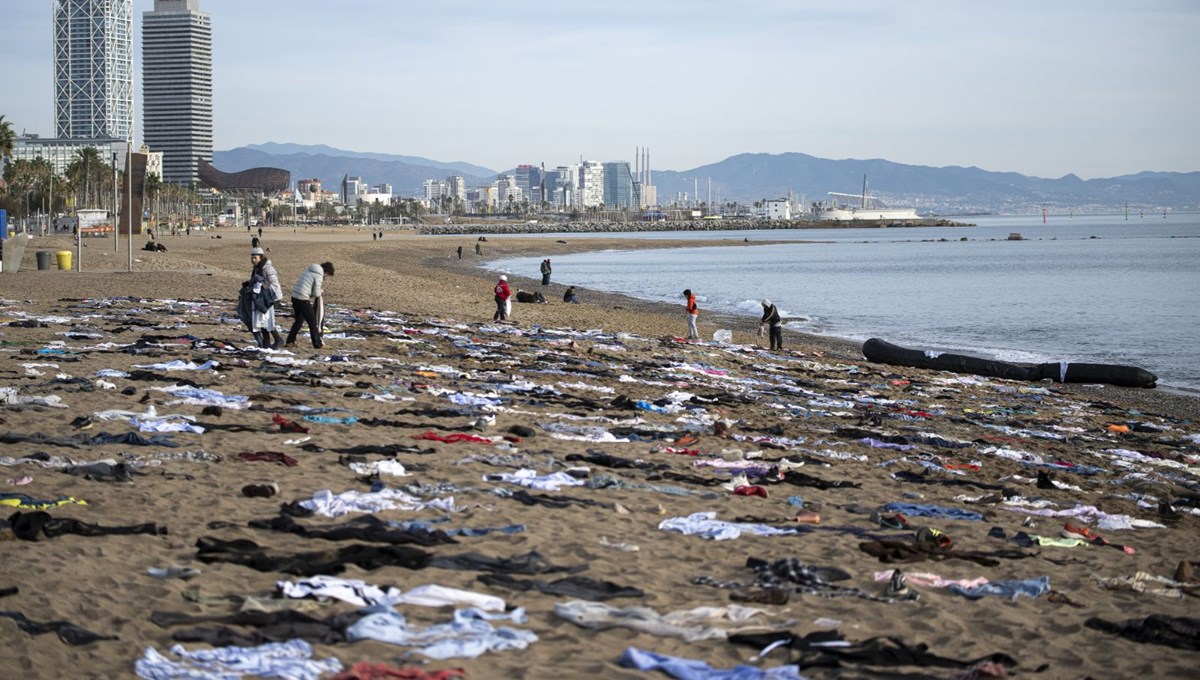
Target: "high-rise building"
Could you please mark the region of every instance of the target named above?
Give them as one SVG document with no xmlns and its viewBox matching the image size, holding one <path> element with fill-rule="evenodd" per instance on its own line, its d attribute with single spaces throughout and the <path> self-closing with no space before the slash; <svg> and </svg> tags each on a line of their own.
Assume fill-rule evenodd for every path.
<svg viewBox="0 0 1200 680">
<path fill-rule="evenodd" d="M 467 195 L 465 181 L 464 177 L 460 176 L 449 176 L 446 180 L 446 193 L 452 198 L 456 199 L 461 202 L 467 200 Z"/>
<path fill-rule="evenodd" d="M 630 164 L 626 161 L 612 161 L 603 164 L 603 201 L 606 209 L 624 209 L 640 207 L 638 197 L 635 193 L 633 179 Z"/>
<path fill-rule="evenodd" d="M 56 136 L 65 139 L 133 139 L 133 93 L 132 0 L 53 0 L 54 101 Z"/>
<path fill-rule="evenodd" d="M 586 208 L 599 207 L 605 203 L 605 166 L 597 161 L 585 161 L 580 168 L 580 176 L 579 189 L 581 193 L 581 204 Z"/>
<path fill-rule="evenodd" d="M 200 10 L 200 0 L 155 0 L 154 10 L 143 14 L 143 85 L 144 141 L 152 150 L 164 153 L 163 182 L 192 184 L 198 181 L 198 166 L 200 161 L 212 163 L 213 123 L 212 34 L 210 16 Z"/>
</svg>

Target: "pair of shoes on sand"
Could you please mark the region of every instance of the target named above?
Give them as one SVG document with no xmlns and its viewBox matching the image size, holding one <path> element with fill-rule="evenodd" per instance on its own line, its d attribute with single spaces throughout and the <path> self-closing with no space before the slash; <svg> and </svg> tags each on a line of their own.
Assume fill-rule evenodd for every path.
<svg viewBox="0 0 1200 680">
<path fill-rule="evenodd" d="M 242 488 L 243 495 L 249 497 L 260 497 L 267 498 L 275 496 L 279 493 L 279 487 L 277 483 L 272 482 L 264 484 L 248 484 Z"/>
<path fill-rule="evenodd" d="M 884 597 L 914 601 L 919 599 L 919 593 L 910 589 L 907 583 L 907 579 L 902 570 L 898 569 L 894 569 L 890 579 L 884 590 Z"/>
</svg>

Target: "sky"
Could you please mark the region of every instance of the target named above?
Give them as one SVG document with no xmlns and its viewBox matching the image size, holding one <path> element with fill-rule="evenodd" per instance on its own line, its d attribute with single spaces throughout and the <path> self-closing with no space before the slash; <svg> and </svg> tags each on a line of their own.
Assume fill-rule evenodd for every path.
<svg viewBox="0 0 1200 680">
<path fill-rule="evenodd" d="M 945 0 L 618 0 L 568 2 L 469 0 L 424 3 L 394 0 L 200 0 L 214 30 L 214 147 L 217 151 L 264 142 L 289 142 L 474 163 L 499 171 L 523 163 L 634 160 L 636 147 L 649 147 L 652 169 L 687 170 L 742 153 L 801 152 L 827 159 L 884 159 L 910 165 L 975 167 L 1051 178 L 1073 173 L 1085 179 L 1153 171 L 1200 172 L 1200 3 L 1195 0 L 1004 0 L 1000 3 Z M 17 130 L 53 137 L 52 0 L 0 0 L 0 112 Z M 134 0 L 136 109 L 141 101 L 141 19 L 154 0 Z"/>
</svg>

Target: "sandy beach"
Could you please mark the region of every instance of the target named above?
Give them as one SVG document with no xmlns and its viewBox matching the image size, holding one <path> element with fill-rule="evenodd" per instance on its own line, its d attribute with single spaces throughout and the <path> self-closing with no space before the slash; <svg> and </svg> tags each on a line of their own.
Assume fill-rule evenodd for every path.
<svg viewBox="0 0 1200 680">
<path fill-rule="evenodd" d="M 669 248 L 679 242 L 590 238 L 494 238 L 475 256 L 476 237 L 420 237 L 406 233 L 279 228 L 263 236 L 286 293 L 308 264 L 333 261 L 338 273 L 326 281 L 327 345 L 259 351 L 235 316 L 236 291 L 249 274 L 250 234 L 234 229 L 165 239 L 166 253 L 135 251 L 132 273 L 110 241 L 88 241 L 83 272 L 36 271 L 35 252 L 75 248 L 66 237 L 33 239 L 19 274 L 0 274 L 0 387 L 7 403 L 0 415 L 4 576 L 0 580 L 0 667 L 5 677 L 182 677 L 182 650 L 306 640 L 314 663 L 290 666 L 281 677 L 423 677 L 368 673 L 363 663 L 436 672 L 459 668 L 467 678 L 655 678 L 667 672 L 626 667 L 668 656 L 693 660 L 692 678 L 1194 677 L 1200 658 L 1200 516 L 1200 400 L 1190 395 L 1106 386 L 1023 383 L 871 364 L 853 342 L 788 334 L 784 352 L 768 352 L 753 319 L 700 314 L 700 336 L 732 328 L 734 344 L 684 343 L 684 308 L 580 289 L 581 305 L 561 303 L 570 273 L 556 269 L 552 286 L 514 275 L 511 287 L 543 291 L 550 305 L 515 304 L 511 324 L 492 323 L 494 275 L 476 266 L 483 260 L 615 248 Z M 288 598 L 320 575 L 364 582 L 329 589 L 321 600 Z M 705 676 L 702 670 L 739 667 L 742 675 Z M 425 600 L 423 585 L 452 588 Z"/>
</svg>

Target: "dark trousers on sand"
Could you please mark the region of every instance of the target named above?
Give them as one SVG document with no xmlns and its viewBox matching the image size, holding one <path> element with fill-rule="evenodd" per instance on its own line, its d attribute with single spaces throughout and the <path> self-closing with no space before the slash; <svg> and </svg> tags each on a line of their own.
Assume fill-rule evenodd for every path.
<svg viewBox="0 0 1200 680">
<path fill-rule="evenodd" d="M 771 326 L 769 331 L 770 347 L 773 350 L 782 350 L 782 326 L 775 326 Z"/>
<path fill-rule="evenodd" d="M 286 340 L 288 344 L 294 343 L 299 332 L 305 323 L 308 324 L 313 347 L 318 349 L 323 346 L 321 335 L 321 324 L 313 303 L 307 300 L 303 300 L 293 297 L 291 300 L 295 318 Z"/>
</svg>

